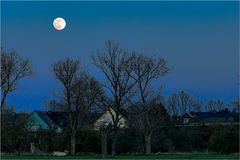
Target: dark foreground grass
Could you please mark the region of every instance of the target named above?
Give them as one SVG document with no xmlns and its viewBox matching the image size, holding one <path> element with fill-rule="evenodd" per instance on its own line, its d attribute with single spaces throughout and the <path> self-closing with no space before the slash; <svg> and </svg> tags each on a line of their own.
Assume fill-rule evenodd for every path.
<svg viewBox="0 0 240 160">
<path fill-rule="evenodd" d="M 237 160 L 239 159 L 239 155 L 226 155 L 208 154 L 164 154 L 160 155 L 153 155 L 147 156 L 143 155 L 125 156 L 117 156 L 113 158 L 111 157 L 104 158 L 108 160 L 114 159 L 123 160 L 135 160 L 133 159 L 140 160 L 152 159 L 171 160 L 220 160 Z M 70 160 L 74 159 L 87 160 L 91 159 L 93 160 L 102 159 L 102 157 L 98 155 L 94 156 L 60 156 L 62 157 L 54 156 L 46 156 L 28 155 L 23 155 L 19 156 L 1 156 L 1 159 L 7 159 L 20 160 L 24 159 L 29 160 L 47 160 L 45 159 L 52 160 L 56 160 L 61 159 Z"/>
</svg>

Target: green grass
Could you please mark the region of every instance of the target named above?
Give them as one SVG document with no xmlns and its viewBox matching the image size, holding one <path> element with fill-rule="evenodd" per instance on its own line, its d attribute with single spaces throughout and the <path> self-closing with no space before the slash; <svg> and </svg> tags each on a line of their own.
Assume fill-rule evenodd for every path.
<svg viewBox="0 0 240 160">
<path fill-rule="evenodd" d="M 220 160 L 237 160 L 239 159 L 239 155 L 226 155 L 208 154 L 164 154 L 160 155 L 153 155 L 147 156 L 143 155 L 125 156 L 117 156 L 113 158 L 111 157 L 104 158 L 108 160 L 114 159 L 123 160 L 135 160 L 133 159 L 140 160 L 152 159 L 171 160 Z M 52 160 L 56 160 L 60 159 L 69 160 L 75 159 L 86 160 L 93 159 L 91 160 L 102 159 L 101 156 L 97 155 L 98 156 L 64 156 L 60 157 L 54 156 L 44 156 L 30 155 L 12 156 L 8 156 L 4 155 L 6 156 L 1 156 L 1 159 L 5 160 L 6 159 L 20 160 L 24 159 L 31 160 L 47 160 L 45 159 Z"/>
</svg>

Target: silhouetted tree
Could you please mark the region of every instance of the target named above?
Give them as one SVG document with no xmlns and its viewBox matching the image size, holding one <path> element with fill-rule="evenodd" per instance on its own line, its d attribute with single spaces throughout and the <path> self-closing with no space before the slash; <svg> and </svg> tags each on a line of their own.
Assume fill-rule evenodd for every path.
<svg viewBox="0 0 240 160">
<path fill-rule="evenodd" d="M 206 107 L 207 110 L 207 111 L 211 111 L 216 110 L 214 111 L 219 111 L 223 109 L 224 109 L 225 106 L 223 101 L 221 100 L 209 100 Z"/>
<path fill-rule="evenodd" d="M 198 112 L 202 111 L 201 110 L 204 106 L 204 105 L 203 101 L 196 101 L 195 105 L 193 107 L 193 111 Z"/>
<path fill-rule="evenodd" d="M 193 97 L 187 93 L 183 91 L 182 90 L 179 94 L 178 92 L 179 99 L 178 103 L 179 109 L 181 115 L 187 112 L 188 112 L 192 111 L 194 106 L 195 106 L 195 101 Z"/>
<path fill-rule="evenodd" d="M 73 99 L 72 101 L 73 94 L 73 90 L 75 82 L 76 81 L 77 81 L 80 70 L 79 61 L 77 61 L 68 58 L 64 60 L 61 60 L 53 64 L 53 71 L 55 75 L 56 78 L 61 82 L 64 87 L 64 95 L 63 100 L 66 101 L 66 106 L 68 114 L 69 121 L 69 125 L 71 129 L 70 138 L 71 136 L 71 154 L 75 154 L 76 135 L 77 123 L 76 124 L 73 118 L 73 114 L 72 114 L 74 110 L 73 105 Z"/>
<path fill-rule="evenodd" d="M 173 94 L 168 97 L 167 103 L 166 107 L 167 106 L 168 113 L 172 116 L 177 116 L 178 114 L 178 95 L 175 93 Z"/>
<path fill-rule="evenodd" d="M 160 127 L 159 122 L 163 122 L 161 121 L 167 116 L 162 113 L 164 112 L 159 112 L 159 109 L 161 110 L 161 108 L 157 109 L 156 107 L 161 105 L 162 101 L 161 94 L 158 94 L 155 98 L 154 92 L 152 89 L 152 82 L 162 76 L 166 75 L 169 71 L 165 59 L 161 58 L 145 56 L 145 55 L 133 53 L 131 59 L 131 68 L 127 68 L 130 76 L 137 82 L 136 86 L 138 98 L 138 102 L 136 107 L 134 111 L 136 115 L 137 113 L 138 117 L 137 119 L 141 121 L 139 125 L 143 131 L 145 139 L 145 146 L 146 154 L 150 154 L 151 152 L 151 139 L 153 131 L 158 127 Z M 153 111 L 157 111 L 154 114 Z"/>
<path fill-rule="evenodd" d="M 130 59 L 129 52 L 119 46 L 119 44 L 112 41 L 105 41 L 105 51 L 101 52 L 102 51 L 97 51 L 97 53 L 92 56 L 93 63 L 104 75 L 106 79 L 106 83 L 103 85 L 108 93 L 106 97 L 104 98 L 105 108 L 111 114 L 112 122 L 113 122 L 112 127 L 109 127 L 111 131 L 112 139 L 112 156 L 114 156 L 116 152 L 116 146 L 117 134 L 119 131 L 119 121 L 121 117 L 121 112 L 128 103 L 128 99 L 132 96 L 132 91 L 136 83 L 136 82 L 132 81 L 131 77 L 127 71 L 130 66 Z M 111 109 L 113 109 L 116 114 L 112 113 Z"/>
<path fill-rule="evenodd" d="M 1 110 L 4 109 L 6 99 L 9 93 L 15 91 L 17 88 L 18 81 L 25 77 L 30 76 L 33 74 L 33 71 L 29 61 L 30 60 L 24 59 L 21 57 L 14 51 L 7 53 L 1 48 L 1 92 Z"/>
<path fill-rule="evenodd" d="M 88 75 L 80 68 L 80 64 L 78 60 L 74 60 L 67 58 L 57 62 L 53 64 L 53 71 L 57 79 L 61 82 L 64 87 L 63 92 L 61 96 L 61 106 L 64 111 L 68 112 L 69 124 L 70 129 L 71 149 L 71 154 L 75 154 L 76 138 L 76 133 L 79 128 L 86 124 L 86 121 L 88 121 L 88 116 L 90 111 L 93 111 L 99 98 L 101 97 L 102 91 L 100 84 L 92 77 Z"/>
<path fill-rule="evenodd" d="M 237 99 L 232 100 L 228 105 L 227 107 L 231 110 L 235 112 L 238 112 L 239 114 L 240 108 L 240 103 L 239 98 L 235 98 Z"/>
<path fill-rule="evenodd" d="M 193 110 L 195 105 L 196 105 L 196 101 L 195 100 L 192 96 L 187 93 L 183 91 L 180 91 L 182 92 L 172 94 L 168 99 L 167 107 L 169 111 L 172 115 L 182 115 L 187 112 L 189 112 Z"/>
</svg>

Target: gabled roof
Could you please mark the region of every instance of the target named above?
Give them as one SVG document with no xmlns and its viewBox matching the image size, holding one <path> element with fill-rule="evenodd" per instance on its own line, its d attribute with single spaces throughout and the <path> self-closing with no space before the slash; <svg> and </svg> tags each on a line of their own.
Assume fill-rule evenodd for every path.
<svg viewBox="0 0 240 160">
<path fill-rule="evenodd" d="M 37 114 L 38 114 L 41 119 L 50 127 L 58 127 L 65 128 L 69 126 L 69 116 L 67 112 L 61 112 L 45 111 L 33 111 Z M 84 120 L 90 122 L 88 123 L 93 123 L 103 114 L 101 113 L 91 113 L 88 118 L 90 119 L 86 119 Z M 88 116 L 84 117 L 85 118 Z"/>
<path fill-rule="evenodd" d="M 50 127 L 56 127 L 56 125 L 51 119 L 48 115 L 47 112 L 43 111 L 33 111 L 49 126 Z"/>
<path fill-rule="evenodd" d="M 68 117 L 68 116 L 67 112 L 55 112 L 50 111 L 46 112 L 46 114 L 47 116 L 53 124 L 61 127 L 65 127 L 69 126 Z"/>
<path fill-rule="evenodd" d="M 216 113 L 215 109 L 214 111 L 206 112 L 197 112 L 193 113 L 196 117 L 201 118 L 208 118 L 215 114 Z"/>
<path fill-rule="evenodd" d="M 195 116 L 193 114 L 194 112 L 187 112 L 187 113 L 185 113 L 182 117 L 182 118 L 195 118 Z M 178 116 L 175 116 L 176 118 L 179 118 Z M 180 118 L 181 118 L 181 117 Z"/>
<path fill-rule="evenodd" d="M 207 118 L 213 118 L 211 117 L 218 118 L 228 118 L 232 116 L 232 113 L 227 110 L 229 109 L 225 109 L 217 112 L 214 110 L 215 111 L 205 112 L 190 112 L 183 115 L 183 118 L 198 118 L 202 119 Z"/>
</svg>

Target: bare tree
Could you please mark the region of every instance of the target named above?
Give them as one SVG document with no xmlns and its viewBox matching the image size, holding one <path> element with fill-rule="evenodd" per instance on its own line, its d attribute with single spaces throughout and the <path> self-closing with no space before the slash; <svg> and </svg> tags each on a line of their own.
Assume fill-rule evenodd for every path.
<svg viewBox="0 0 240 160">
<path fill-rule="evenodd" d="M 203 101 L 196 101 L 195 105 L 193 106 L 193 110 L 196 112 L 200 112 L 201 110 L 204 106 L 204 105 Z"/>
<path fill-rule="evenodd" d="M 214 111 L 219 111 L 223 109 L 224 109 L 225 106 L 223 101 L 221 100 L 209 100 L 206 107 L 207 110 L 208 111 L 213 111 L 216 110 Z"/>
<path fill-rule="evenodd" d="M 235 112 L 239 113 L 240 109 L 240 95 L 238 94 L 236 98 L 231 101 L 228 105 L 228 108 Z M 237 82 L 238 90 L 240 90 L 240 73 L 237 77 Z"/>
<path fill-rule="evenodd" d="M 131 59 L 131 68 L 132 69 L 128 70 L 129 74 L 137 83 L 136 87 L 139 94 L 138 93 L 139 100 L 137 109 L 135 109 L 135 114 L 136 112 L 138 116 L 140 121 L 141 121 L 140 125 L 143 131 L 145 139 L 145 148 L 146 154 L 150 154 L 151 152 L 151 138 L 153 131 L 157 129 L 160 125 L 158 125 L 160 120 L 161 122 L 163 117 L 165 116 L 161 115 L 157 115 L 156 117 L 151 117 L 154 115 L 153 112 L 156 108 L 156 106 L 160 106 L 160 104 L 162 104 L 161 98 L 161 94 L 158 94 L 155 98 L 154 92 L 152 89 L 152 82 L 158 78 L 165 75 L 169 72 L 169 70 L 166 64 L 166 62 L 163 58 L 151 57 L 140 54 L 133 53 Z M 152 101 L 153 102 L 158 100 L 160 102 L 156 103 L 156 101 L 153 105 Z"/>
<path fill-rule="evenodd" d="M 98 51 L 92 57 L 93 62 L 96 67 L 103 73 L 106 79 L 106 83 L 103 84 L 106 92 L 109 94 L 104 98 L 105 108 L 111 115 L 112 120 L 113 124 L 109 129 L 111 130 L 112 140 L 112 156 L 114 156 L 116 152 L 116 137 L 119 131 L 119 124 L 121 116 L 121 112 L 128 103 L 128 99 L 132 96 L 132 91 L 136 83 L 137 82 L 133 82 L 128 72 L 127 71 L 129 67 L 130 59 L 129 52 L 126 50 L 121 48 L 118 43 L 111 41 L 106 41 L 105 46 L 106 50 L 102 52 Z M 114 110 L 115 114 L 111 112 Z"/>
<path fill-rule="evenodd" d="M 239 114 L 240 108 L 240 99 L 238 98 L 237 98 L 233 100 L 228 104 L 228 108 L 235 112 L 238 112 Z"/>
<path fill-rule="evenodd" d="M 187 93 L 183 91 L 182 91 L 178 93 L 175 93 L 168 98 L 168 108 L 170 113 L 174 115 L 182 115 L 187 112 L 189 112 L 193 110 L 196 104 L 196 102 L 194 98 L 190 95 Z"/>
<path fill-rule="evenodd" d="M 33 73 L 32 67 L 31 66 L 29 60 L 21 58 L 15 51 L 13 51 L 9 53 L 6 53 L 1 47 L 1 95 L 1 110 L 3 110 L 5 106 L 5 102 L 7 97 L 9 93 L 14 91 L 17 89 L 17 85 L 19 81 L 25 77 L 31 76 Z"/>
<path fill-rule="evenodd" d="M 76 133 L 78 129 L 84 125 L 88 118 L 88 114 L 95 106 L 97 100 L 102 92 L 101 87 L 95 79 L 89 76 L 80 68 L 80 64 L 78 60 L 74 60 L 67 58 L 57 62 L 53 64 L 53 71 L 56 77 L 62 84 L 64 86 L 62 95 L 60 96 L 62 109 L 69 113 L 68 114 L 70 131 L 71 150 L 71 154 L 75 154 L 76 138 Z"/>
<path fill-rule="evenodd" d="M 187 93 L 183 91 L 182 90 L 179 94 L 178 92 L 179 99 L 178 103 L 179 109 L 179 113 L 182 115 L 187 112 L 188 112 L 192 111 L 194 106 L 195 106 L 195 101 L 193 97 Z"/>
<path fill-rule="evenodd" d="M 167 107 L 168 113 L 172 116 L 177 116 L 178 114 L 178 95 L 175 93 L 171 95 L 168 97 L 167 103 Z"/>
<path fill-rule="evenodd" d="M 63 98 L 66 103 L 66 109 L 68 113 L 69 123 L 69 124 L 71 131 L 70 135 L 71 143 L 71 154 L 75 154 L 76 134 L 76 129 L 77 127 L 75 122 L 73 119 L 73 105 L 72 101 L 74 84 L 78 78 L 79 72 L 79 64 L 80 66 L 79 61 L 72 60 L 68 58 L 64 60 L 61 60 L 53 64 L 53 71 L 55 75 L 56 78 L 61 82 L 64 87 L 64 96 Z"/>
</svg>

